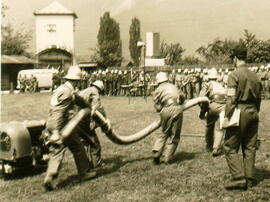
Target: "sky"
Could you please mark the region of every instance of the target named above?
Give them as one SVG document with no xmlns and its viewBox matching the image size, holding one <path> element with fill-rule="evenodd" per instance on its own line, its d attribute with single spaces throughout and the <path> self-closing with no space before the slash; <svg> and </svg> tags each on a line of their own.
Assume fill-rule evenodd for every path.
<svg viewBox="0 0 270 202">
<path fill-rule="evenodd" d="M 216 38 L 237 40 L 242 37 L 245 29 L 256 35 L 258 39 L 266 40 L 270 38 L 270 0 L 56 0 L 68 9 L 73 11 L 77 14 L 75 38 L 75 49 L 76 55 L 87 56 L 93 53 L 93 49 L 97 44 L 97 37 L 100 18 L 105 12 L 109 11 L 112 17 L 119 23 L 123 48 L 123 56 L 129 60 L 129 52 L 128 48 L 129 42 L 129 28 L 133 17 L 137 17 L 141 23 L 141 34 L 143 41 L 147 32 L 151 31 L 160 33 L 160 40 L 169 43 L 180 43 L 185 50 L 185 55 L 190 55 L 194 54 L 196 49 L 203 45 L 205 46 Z M 45 7 L 55 0 L 2 0 L 3 4 L 8 6 L 7 16 L 6 21 L 11 22 L 15 28 L 29 31 L 33 34 L 33 38 L 30 44 L 32 52 L 35 52 L 35 19 L 33 13 Z"/>
</svg>

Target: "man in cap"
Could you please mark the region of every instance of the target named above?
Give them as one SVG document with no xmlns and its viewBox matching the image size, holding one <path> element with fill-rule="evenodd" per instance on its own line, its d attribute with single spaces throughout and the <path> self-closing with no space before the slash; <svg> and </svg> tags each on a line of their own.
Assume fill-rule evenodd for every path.
<svg viewBox="0 0 270 202">
<path fill-rule="evenodd" d="M 62 143 L 60 142 L 61 136 L 60 132 L 67 123 L 69 119 L 69 112 L 73 107 L 76 102 L 80 97 L 74 92 L 76 87 L 80 80 L 81 72 L 80 68 L 77 66 L 71 66 L 68 71 L 66 76 L 63 78 L 67 81 L 59 86 L 53 94 L 50 103 L 50 108 L 48 117 L 46 123 L 46 131 L 49 136 L 49 142 L 50 140 L 49 149 L 50 152 L 48 166 L 46 174 L 44 181 L 44 186 L 47 191 L 54 189 L 53 182 L 59 173 L 66 148 L 69 148 L 74 157 L 79 176 L 82 181 L 90 179 L 96 176 L 96 172 L 90 172 L 90 163 L 85 151 L 83 144 L 82 144 L 78 135 L 76 132 L 71 135 Z"/>
<path fill-rule="evenodd" d="M 177 88 L 177 87 L 172 84 L 168 82 L 168 78 L 165 72 L 159 72 L 156 77 L 156 81 L 158 85 L 157 89 L 153 93 L 154 106 L 156 111 L 160 113 L 160 118 L 162 130 L 163 133 L 157 135 L 155 143 L 153 149 L 154 157 L 153 161 L 155 165 L 160 163 L 160 158 L 164 152 L 164 161 L 166 164 L 171 162 L 173 156 L 179 143 L 182 123 L 183 117 L 183 110 L 181 105 L 184 101 L 184 97 Z"/>
<path fill-rule="evenodd" d="M 78 128 L 80 136 L 83 138 L 90 147 L 89 150 L 89 155 L 90 155 L 93 168 L 101 167 L 102 165 L 101 152 L 101 148 L 99 140 L 95 130 L 98 127 L 96 123 L 92 118 L 93 114 L 97 110 L 103 114 L 106 118 L 106 114 L 104 109 L 101 104 L 100 95 L 104 90 L 104 85 L 102 81 L 98 80 L 94 82 L 93 82 L 90 87 L 86 88 L 78 94 L 91 106 L 91 115 L 84 118 L 80 124 Z"/>
<path fill-rule="evenodd" d="M 220 126 L 219 115 L 225 109 L 226 97 L 226 91 L 222 84 L 220 84 L 222 83 L 217 81 L 218 77 L 217 69 L 213 68 L 208 71 L 208 82 L 205 83 L 200 93 L 200 96 L 205 96 L 209 98 L 210 102 L 210 104 L 206 103 L 207 104 L 201 104 L 201 109 L 199 117 L 202 119 L 206 118 L 206 130 L 205 134 L 206 148 L 208 152 L 212 151 L 212 155 L 215 156 L 219 155 L 221 151 L 221 144 L 223 136 L 223 131 Z"/>
<path fill-rule="evenodd" d="M 227 162 L 233 180 L 224 187 L 227 189 L 247 189 L 253 185 L 255 174 L 255 164 L 256 144 L 257 140 L 259 119 L 258 114 L 260 109 L 261 99 L 261 94 L 262 86 L 256 74 L 245 67 L 245 61 L 247 54 L 246 49 L 240 48 L 235 48 L 231 56 L 234 62 L 235 67 L 238 67 L 228 76 L 228 85 L 227 100 L 225 110 L 225 116 L 223 126 L 226 129 L 224 145 L 224 149 Z M 240 109 L 239 126 L 233 127 L 229 126 L 229 121 L 236 108 Z M 243 158 L 239 159 L 238 152 L 241 145 Z"/>
</svg>

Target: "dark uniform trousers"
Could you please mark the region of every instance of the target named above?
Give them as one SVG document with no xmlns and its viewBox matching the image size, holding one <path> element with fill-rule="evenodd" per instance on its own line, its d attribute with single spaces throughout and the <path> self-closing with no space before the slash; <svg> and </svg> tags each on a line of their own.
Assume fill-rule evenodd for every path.
<svg viewBox="0 0 270 202">
<path fill-rule="evenodd" d="M 165 162 L 169 162 L 174 154 L 177 148 L 178 144 L 180 140 L 180 136 L 183 118 L 183 111 L 181 106 L 179 105 L 172 105 L 167 107 L 163 107 L 160 113 L 162 131 L 163 133 L 158 134 L 154 145 L 153 150 L 155 152 L 154 156 L 157 157 L 161 157 L 164 149 L 164 156 Z"/>
<path fill-rule="evenodd" d="M 85 142 L 87 153 L 88 154 L 92 164 L 92 168 L 95 168 L 101 165 L 101 160 L 102 162 L 101 155 L 101 147 L 100 142 L 96 133 L 95 129 L 97 126 L 92 124 L 95 124 L 95 122 L 91 120 L 83 120 L 80 124 L 78 128 L 78 132 L 80 136 Z"/>
<path fill-rule="evenodd" d="M 231 174 L 234 179 L 241 178 L 254 178 L 255 169 L 254 164 L 255 166 L 256 143 L 257 139 L 258 123 L 259 123 L 258 112 L 255 105 L 245 104 L 238 104 L 238 109 L 239 107 L 241 111 L 240 118 L 239 127 L 231 127 L 226 130 L 224 146 L 224 150 L 226 154 L 226 158 Z M 242 144 L 243 162 L 241 160 L 238 155 L 238 151 L 240 147 Z"/>
</svg>

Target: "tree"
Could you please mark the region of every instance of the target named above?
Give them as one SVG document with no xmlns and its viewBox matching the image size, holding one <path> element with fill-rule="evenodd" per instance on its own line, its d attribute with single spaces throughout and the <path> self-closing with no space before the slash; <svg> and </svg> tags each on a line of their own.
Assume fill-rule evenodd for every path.
<svg viewBox="0 0 270 202">
<path fill-rule="evenodd" d="M 130 37 L 129 41 L 129 45 L 130 55 L 135 65 L 137 66 L 139 65 L 140 55 L 140 47 L 137 46 L 137 42 L 141 40 L 140 31 L 140 22 L 136 17 L 132 19 L 132 22 L 129 31 Z"/>
<path fill-rule="evenodd" d="M 181 43 L 171 44 L 169 45 L 163 42 L 161 44 L 160 52 L 160 56 L 164 58 L 166 58 L 166 64 L 171 65 L 171 66 L 176 64 L 180 64 L 182 55 L 185 50 L 180 44 Z"/>
<path fill-rule="evenodd" d="M 110 13 L 109 12 L 105 12 L 103 16 L 103 17 L 100 18 L 100 26 L 97 38 L 98 38 L 99 57 L 100 61 L 99 62 L 103 65 L 107 67 L 108 66 L 117 66 L 121 65 L 122 57 L 122 46 L 120 38 L 120 30 L 119 25 L 115 20 L 110 17 Z"/>
<path fill-rule="evenodd" d="M 203 57 L 206 61 L 206 63 L 213 64 L 221 64 L 230 63 L 232 62 L 230 58 L 231 53 L 234 48 L 239 44 L 241 43 L 239 40 L 239 42 L 227 39 L 224 40 L 224 41 L 217 38 L 213 42 L 208 44 L 206 47 L 202 46 L 197 49 L 196 52 Z"/>
<path fill-rule="evenodd" d="M 189 56 L 184 56 L 181 62 L 182 65 L 197 65 L 203 62 L 199 60 L 199 58 L 193 55 L 187 55 Z"/>
<path fill-rule="evenodd" d="M 6 6 L 2 5 L 2 17 L 1 32 L 2 36 L 1 41 L 1 53 L 4 55 L 21 55 L 30 56 L 30 54 L 27 50 L 29 47 L 29 42 L 31 38 L 31 34 L 23 32 L 23 28 L 16 30 L 15 29 L 10 23 L 5 23 L 5 16 L 6 18 L 5 12 L 8 8 Z"/>
<path fill-rule="evenodd" d="M 265 41 L 261 40 L 256 40 L 256 45 L 253 45 L 248 51 L 248 61 L 254 63 L 269 63 L 270 61 L 270 40 Z"/>
<path fill-rule="evenodd" d="M 247 30 L 245 28 L 244 33 L 244 40 L 243 38 L 244 43 L 247 48 L 247 49 L 252 48 L 255 44 L 256 46 L 256 35 L 251 33 Z"/>
</svg>

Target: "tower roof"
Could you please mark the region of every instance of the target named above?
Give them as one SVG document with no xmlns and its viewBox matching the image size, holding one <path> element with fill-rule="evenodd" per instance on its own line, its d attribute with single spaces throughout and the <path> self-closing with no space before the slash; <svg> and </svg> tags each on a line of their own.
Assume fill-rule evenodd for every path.
<svg viewBox="0 0 270 202">
<path fill-rule="evenodd" d="M 34 12 L 34 15 L 73 15 L 76 19 L 77 17 L 77 16 L 75 12 L 69 10 L 59 3 L 55 1 L 56 2 L 53 2 L 46 7 L 36 12 Z"/>
</svg>

